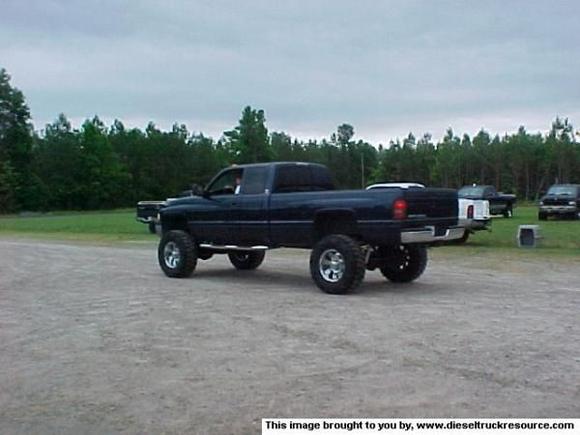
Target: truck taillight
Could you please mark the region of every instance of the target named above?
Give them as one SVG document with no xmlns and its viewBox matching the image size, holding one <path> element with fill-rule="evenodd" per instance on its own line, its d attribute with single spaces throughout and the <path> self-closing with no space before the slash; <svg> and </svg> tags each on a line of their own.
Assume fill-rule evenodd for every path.
<svg viewBox="0 0 580 435">
<path fill-rule="evenodd" d="M 469 205 L 467 209 L 467 218 L 469 219 L 473 219 L 474 215 L 474 205 Z"/>
<path fill-rule="evenodd" d="M 394 202 L 393 209 L 393 218 L 399 220 L 405 219 L 407 216 L 407 202 L 403 199 L 398 199 Z"/>
</svg>

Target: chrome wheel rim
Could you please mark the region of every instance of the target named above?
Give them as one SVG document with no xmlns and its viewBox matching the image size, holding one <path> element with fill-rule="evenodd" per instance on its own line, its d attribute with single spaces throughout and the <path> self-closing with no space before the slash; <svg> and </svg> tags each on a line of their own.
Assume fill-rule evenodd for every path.
<svg viewBox="0 0 580 435">
<path fill-rule="evenodd" d="M 163 253 L 164 261 L 165 265 L 170 269 L 174 269 L 178 267 L 181 259 L 181 254 L 179 248 L 175 242 L 170 241 L 165 245 Z"/>
<path fill-rule="evenodd" d="M 407 248 L 403 246 L 399 246 L 399 250 L 396 268 L 402 271 L 409 267 L 409 266 L 411 262 L 411 257 L 409 252 Z"/>
<path fill-rule="evenodd" d="M 334 249 L 328 249 L 323 252 L 319 258 L 319 272 L 322 278 L 327 282 L 336 283 L 343 277 L 346 267 L 346 263 L 342 254 L 338 251 Z"/>
<path fill-rule="evenodd" d="M 234 255 L 237 260 L 241 262 L 245 262 L 248 261 L 249 255 L 249 253 L 239 252 L 234 253 Z"/>
</svg>

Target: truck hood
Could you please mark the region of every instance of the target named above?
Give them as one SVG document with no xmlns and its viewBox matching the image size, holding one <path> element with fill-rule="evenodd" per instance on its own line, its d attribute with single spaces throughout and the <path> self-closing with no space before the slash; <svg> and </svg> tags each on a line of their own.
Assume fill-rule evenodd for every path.
<svg viewBox="0 0 580 435">
<path fill-rule="evenodd" d="M 206 201 L 206 199 L 200 196 L 192 196 L 194 195 L 186 197 L 170 198 L 168 198 L 165 202 L 167 207 L 168 206 L 176 206 L 186 204 L 191 204 L 202 203 L 200 202 Z"/>
</svg>

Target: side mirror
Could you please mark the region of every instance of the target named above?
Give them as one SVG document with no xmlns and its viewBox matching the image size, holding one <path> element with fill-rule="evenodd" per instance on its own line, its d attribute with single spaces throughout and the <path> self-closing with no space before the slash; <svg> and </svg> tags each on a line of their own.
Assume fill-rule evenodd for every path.
<svg viewBox="0 0 580 435">
<path fill-rule="evenodd" d="M 192 187 L 192 195 L 199 196 L 206 196 L 206 192 L 204 190 L 201 186 L 197 184 L 193 184 Z"/>
</svg>

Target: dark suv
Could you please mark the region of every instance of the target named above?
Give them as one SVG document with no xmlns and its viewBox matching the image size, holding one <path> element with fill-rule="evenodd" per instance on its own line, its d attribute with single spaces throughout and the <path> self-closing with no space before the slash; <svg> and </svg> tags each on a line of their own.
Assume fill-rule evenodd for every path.
<svg viewBox="0 0 580 435">
<path fill-rule="evenodd" d="M 546 195 L 541 198 L 539 205 L 539 209 L 538 216 L 539 220 L 545 220 L 550 216 L 554 216 L 567 217 L 575 219 L 580 219 L 580 185 L 574 184 L 557 184 L 550 187 Z"/>
</svg>

